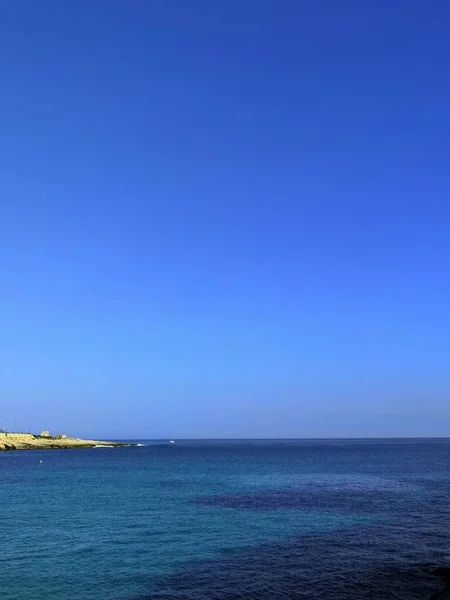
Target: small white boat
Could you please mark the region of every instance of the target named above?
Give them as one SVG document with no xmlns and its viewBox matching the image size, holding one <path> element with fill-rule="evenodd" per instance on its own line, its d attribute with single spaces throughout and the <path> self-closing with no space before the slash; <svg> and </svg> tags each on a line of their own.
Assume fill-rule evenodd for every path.
<svg viewBox="0 0 450 600">
<path fill-rule="evenodd" d="M 171 444 L 175 444 L 175 441 L 174 440 L 170 440 L 169 443 Z"/>
</svg>

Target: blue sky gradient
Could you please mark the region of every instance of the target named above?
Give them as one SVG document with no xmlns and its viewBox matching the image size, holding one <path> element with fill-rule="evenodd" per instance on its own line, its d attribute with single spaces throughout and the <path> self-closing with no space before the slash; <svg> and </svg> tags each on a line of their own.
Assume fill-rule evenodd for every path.
<svg viewBox="0 0 450 600">
<path fill-rule="evenodd" d="M 2 4 L 0 24 L 0 143 L 0 426 L 65 431 L 72 434 L 111 437 L 269 437 L 450 435 L 450 77 L 450 4 L 445 1 L 361 1 L 190 0 L 39 2 L 20 0 Z"/>
</svg>

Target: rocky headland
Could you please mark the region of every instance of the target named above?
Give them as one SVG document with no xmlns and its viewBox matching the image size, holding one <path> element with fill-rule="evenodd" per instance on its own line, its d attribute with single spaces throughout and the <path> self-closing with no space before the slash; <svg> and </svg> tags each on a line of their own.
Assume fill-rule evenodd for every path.
<svg viewBox="0 0 450 600">
<path fill-rule="evenodd" d="M 43 449 L 62 449 L 85 448 L 92 448 L 100 446 L 111 447 L 121 447 L 129 445 L 119 442 L 88 440 L 63 436 L 38 435 L 18 433 L 0 433 L 0 451 L 26 450 Z"/>
</svg>

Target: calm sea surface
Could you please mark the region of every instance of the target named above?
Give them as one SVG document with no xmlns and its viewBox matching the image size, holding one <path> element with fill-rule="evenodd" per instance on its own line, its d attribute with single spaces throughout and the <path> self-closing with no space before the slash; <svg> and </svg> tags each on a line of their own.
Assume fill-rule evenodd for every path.
<svg viewBox="0 0 450 600">
<path fill-rule="evenodd" d="M 119 449 L 101 448 L 88 450 L 0 452 L 0 598 L 4 600 L 116 600 L 175 599 L 180 600 L 287 599 L 425 599 L 441 584 L 428 574 L 427 562 L 450 564 L 450 440 L 294 441 L 181 441 L 172 446 L 165 442 L 140 441 L 146 446 Z"/>
</svg>

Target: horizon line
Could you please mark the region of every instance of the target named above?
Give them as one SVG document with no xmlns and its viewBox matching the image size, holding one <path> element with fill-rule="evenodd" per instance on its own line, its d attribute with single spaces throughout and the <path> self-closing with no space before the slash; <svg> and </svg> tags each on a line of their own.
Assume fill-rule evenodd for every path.
<svg viewBox="0 0 450 600">
<path fill-rule="evenodd" d="M 182 437 L 174 438 L 162 437 L 152 438 L 137 437 L 115 438 L 116 439 L 132 440 L 137 439 L 144 439 L 154 441 L 165 441 L 171 439 L 182 441 L 254 441 L 265 440 L 269 441 L 280 440 L 292 441 L 305 440 L 380 440 L 385 439 L 389 440 L 402 439 L 450 439 L 450 436 L 429 436 L 419 435 L 417 436 L 368 436 L 360 437 L 356 436 L 346 437 L 325 437 L 321 436 L 315 437 Z"/>
</svg>

